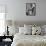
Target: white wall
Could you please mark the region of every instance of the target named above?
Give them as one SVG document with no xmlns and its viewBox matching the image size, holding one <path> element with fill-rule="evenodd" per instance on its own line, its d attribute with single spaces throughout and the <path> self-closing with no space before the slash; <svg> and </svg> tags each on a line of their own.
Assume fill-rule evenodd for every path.
<svg viewBox="0 0 46 46">
<path fill-rule="evenodd" d="M 6 4 L 7 6 L 7 11 L 8 13 L 6 17 L 7 19 L 19 21 L 46 21 L 46 0 L 0 0 L 0 4 Z M 26 10 L 25 12 L 26 8 L 26 3 L 28 2 L 36 2 L 36 16 L 26 16 Z"/>
</svg>

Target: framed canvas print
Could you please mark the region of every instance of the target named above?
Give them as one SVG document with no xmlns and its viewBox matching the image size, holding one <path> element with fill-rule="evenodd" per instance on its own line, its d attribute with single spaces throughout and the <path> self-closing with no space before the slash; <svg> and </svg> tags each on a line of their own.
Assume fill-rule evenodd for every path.
<svg viewBox="0 0 46 46">
<path fill-rule="evenodd" d="M 26 3 L 26 16 L 35 16 L 36 14 L 36 3 Z"/>
</svg>

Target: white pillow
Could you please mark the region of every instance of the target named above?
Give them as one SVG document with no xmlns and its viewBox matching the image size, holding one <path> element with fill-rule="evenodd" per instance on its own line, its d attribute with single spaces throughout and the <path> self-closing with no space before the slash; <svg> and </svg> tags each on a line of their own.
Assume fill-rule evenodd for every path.
<svg viewBox="0 0 46 46">
<path fill-rule="evenodd" d="M 32 29 L 32 25 L 28 25 L 24 24 L 24 27 Z"/>
<path fill-rule="evenodd" d="M 45 29 L 44 25 L 42 26 L 41 27 L 41 35 L 44 35 Z"/>
<path fill-rule="evenodd" d="M 30 28 L 26 28 L 25 26 L 25 30 L 24 34 L 31 35 L 32 33 L 32 29 Z"/>
<path fill-rule="evenodd" d="M 9 26 L 9 35 L 14 35 L 19 32 L 19 28 L 14 26 Z"/>
<path fill-rule="evenodd" d="M 25 32 L 24 27 L 19 27 L 19 32 L 20 34 L 24 34 L 24 30 Z"/>
<path fill-rule="evenodd" d="M 46 25 L 44 25 L 41 27 L 45 30 L 43 30 L 45 34 L 46 32 Z"/>
<path fill-rule="evenodd" d="M 31 32 L 31 28 L 19 27 L 19 33 L 21 34 L 25 34 L 29 35 L 33 32 Z"/>
<path fill-rule="evenodd" d="M 28 34 L 32 34 L 32 25 L 28 25 L 24 24 L 25 30 L 27 30 Z"/>
<path fill-rule="evenodd" d="M 39 35 L 41 32 L 41 28 L 38 26 L 34 27 L 32 27 L 32 35 L 37 34 L 35 35 Z"/>
</svg>

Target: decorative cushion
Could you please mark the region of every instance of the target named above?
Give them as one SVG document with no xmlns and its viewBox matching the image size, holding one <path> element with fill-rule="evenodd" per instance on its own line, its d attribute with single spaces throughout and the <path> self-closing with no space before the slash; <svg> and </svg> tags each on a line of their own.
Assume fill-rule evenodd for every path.
<svg viewBox="0 0 46 46">
<path fill-rule="evenodd" d="M 46 33 L 46 25 L 43 25 L 42 28 L 44 28 L 44 32 Z"/>
<path fill-rule="evenodd" d="M 43 25 L 42 28 L 43 33 L 42 31 L 43 35 L 46 35 L 46 25 Z"/>
<path fill-rule="evenodd" d="M 25 30 L 24 34 L 29 35 L 33 34 L 32 33 L 32 29 L 30 28 L 26 28 L 25 26 Z"/>
<path fill-rule="evenodd" d="M 28 30 L 26 31 L 31 33 L 28 34 L 32 34 L 32 25 L 28 25 L 24 24 L 25 30 Z"/>
<path fill-rule="evenodd" d="M 14 35 L 19 32 L 19 28 L 14 26 L 9 26 L 9 35 Z"/>
<path fill-rule="evenodd" d="M 34 27 L 32 27 L 32 35 L 37 35 L 41 34 L 41 28 L 38 26 Z"/>
<path fill-rule="evenodd" d="M 25 32 L 24 27 L 19 27 L 19 32 L 20 34 L 24 34 L 24 30 Z"/>
<path fill-rule="evenodd" d="M 30 28 L 20 27 L 19 28 L 19 33 L 22 34 L 30 35 L 32 33 Z"/>
</svg>

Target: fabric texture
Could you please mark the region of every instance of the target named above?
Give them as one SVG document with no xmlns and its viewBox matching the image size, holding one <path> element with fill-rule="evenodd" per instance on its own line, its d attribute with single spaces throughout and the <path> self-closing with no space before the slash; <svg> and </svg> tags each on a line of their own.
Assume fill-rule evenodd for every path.
<svg viewBox="0 0 46 46">
<path fill-rule="evenodd" d="M 9 35 L 14 35 L 19 32 L 19 28 L 14 26 L 9 26 Z"/>
<path fill-rule="evenodd" d="M 24 27 L 19 27 L 19 32 L 20 34 L 24 34 L 25 30 L 24 31 Z"/>
<path fill-rule="evenodd" d="M 26 29 L 27 31 L 28 34 L 32 34 L 32 25 L 28 25 L 24 24 L 25 31 Z"/>
<path fill-rule="evenodd" d="M 29 35 L 33 32 L 31 32 L 31 28 L 23 27 L 19 27 L 19 33 L 22 34 Z"/>
<path fill-rule="evenodd" d="M 14 36 L 13 41 L 11 45 L 12 46 L 46 46 L 46 36 L 34 35 L 25 35 L 17 34 L 15 35 Z"/>
<path fill-rule="evenodd" d="M 34 27 L 32 27 L 32 35 L 39 35 L 41 32 L 41 28 L 38 26 Z"/>
<path fill-rule="evenodd" d="M 46 35 L 46 25 L 43 25 L 42 28 L 42 35 Z"/>
</svg>

